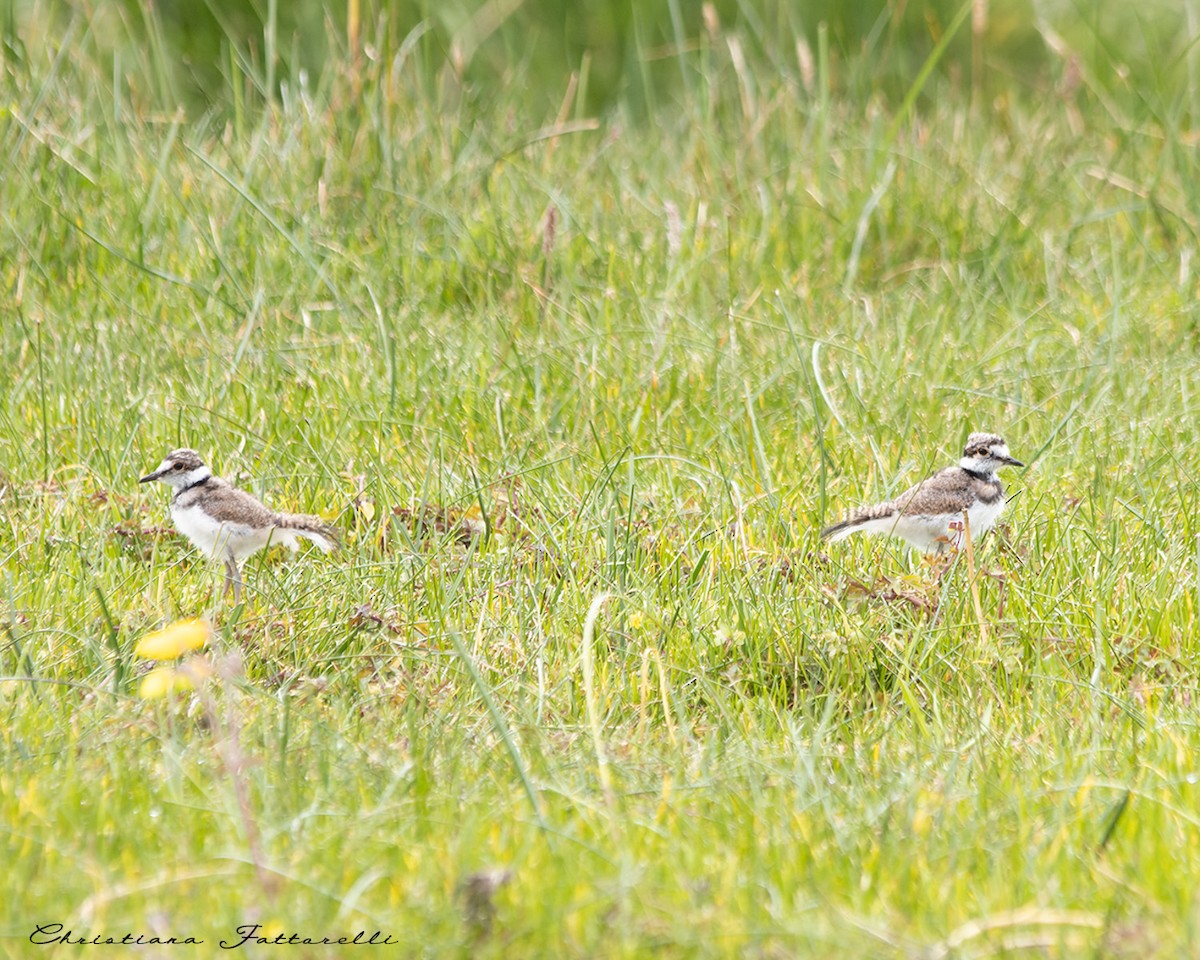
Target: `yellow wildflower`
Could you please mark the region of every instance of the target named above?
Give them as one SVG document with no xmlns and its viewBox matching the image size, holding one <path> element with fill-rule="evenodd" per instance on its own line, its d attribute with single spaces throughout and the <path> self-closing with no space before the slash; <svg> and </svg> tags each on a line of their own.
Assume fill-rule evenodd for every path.
<svg viewBox="0 0 1200 960">
<path fill-rule="evenodd" d="M 139 686 L 139 696 L 144 699 L 158 699 L 175 690 L 184 690 L 191 689 L 194 685 L 190 677 L 170 666 L 161 666 L 154 669 L 143 677 Z"/>
<path fill-rule="evenodd" d="M 176 622 L 161 630 L 148 634 L 140 640 L 135 648 L 135 654 L 146 659 L 163 660 L 174 659 L 186 652 L 203 646 L 211 634 L 212 626 L 202 619 L 189 619 Z"/>
<path fill-rule="evenodd" d="M 213 668 L 205 658 L 201 657 L 190 658 L 180 667 L 165 665 L 156 667 L 142 678 L 139 688 L 139 696 L 145 699 L 158 699 L 172 692 L 195 689 L 196 684 L 213 675 Z"/>
</svg>

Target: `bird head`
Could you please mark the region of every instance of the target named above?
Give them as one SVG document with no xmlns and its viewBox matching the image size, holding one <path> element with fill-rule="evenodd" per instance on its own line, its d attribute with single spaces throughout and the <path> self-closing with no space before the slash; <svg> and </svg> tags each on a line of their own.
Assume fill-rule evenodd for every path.
<svg viewBox="0 0 1200 960">
<path fill-rule="evenodd" d="M 211 471 L 195 451 L 187 448 L 170 451 L 155 471 L 139 479 L 139 483 L 158 481 L 177 489 L 189 486 L 211 475 Z"/>
<path fill-rule="evenodd" d="M 1010 455 L 1008 446 L 1000 435 L 992 433 L 977 432 L 969 435 L 960 464 L 962 468 L 976 473 L 991 474 L 1001 467 L 1006 466 L 1022 467 L 1024 464 Z"/>
</svg>

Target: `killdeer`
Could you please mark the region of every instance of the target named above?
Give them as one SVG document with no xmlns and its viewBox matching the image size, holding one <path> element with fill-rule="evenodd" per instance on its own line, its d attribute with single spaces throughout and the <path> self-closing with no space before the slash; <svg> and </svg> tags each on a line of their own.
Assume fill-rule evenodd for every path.
<svg viewBox="0 0 1200 960">
<path fill-rule="evenodd" d="M 326 553 L 339 545 L 334 531 L 317 516 L 273 512 L 249 493 L 237 489 L 213 473 L 194 450 L 184 448 L 170 452 L 155 471 L 139 479 L 139 483 L 159 481 L 175 489 L 169 510 L 177 529 L 212 559 L 224 559 L 226 572 L 225 590 L 233 589 L 235 602 L 240 601 L 242 582 L 237 562 L 273 543 L 283 543 L 295 552 L 299 538 L 307 538 Z"/>
<path fill-rule="evenodd" d="M 1000 436 L 990 433 L 971 433 L 959 464 L 942 470 L 889 501 L 857 508 L 842 520 L 822 531 L 821 537 L 835 542 L 857 532 L 898 536 L 915 548 L 928 553 L 939 553 L 958 546 L 962 534 L 964 510 L 968 516 L 972 538 L 979 538 L 994 525 L 1005 505 L 1004 489 L 995 472 L 1002 466 L 1025 466 L 1010 455 L 1008 446 Z"/>
</svg>

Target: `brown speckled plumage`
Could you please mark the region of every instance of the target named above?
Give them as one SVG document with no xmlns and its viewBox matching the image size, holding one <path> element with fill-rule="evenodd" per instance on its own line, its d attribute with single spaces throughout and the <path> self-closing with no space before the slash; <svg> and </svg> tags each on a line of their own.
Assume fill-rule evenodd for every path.
<svg viewBox="0 0 1200 960">
<path fill-rule="evenodd" d="M 235 599 L 240 598 L 241 580 L 237 561 L 269 545 L 281 543 L 295 550 L 298 537 L 308 539 L 326 552 L 336 549 L 339 542 L 334 530 L 317 516 L 274 512 L 249 493 L 240 490 L 213 474 L 194 450 L 183 448 L 170 452 L 155 472 L 141 478 L 140 482 L 159 481 L 172 487 L 175 492 L 171 502 L 171 514 L 177 528 L 203 552 L 226 563 L 226 583 L 233 588 Z"/>
<path fill-rule="evenodd" d="M 827 537 L 842 529 L 856 526 L 865 521 L 898 516 L 933 516 L 961 513 L 977 501 L 991 504 L 1003 495 L 1003 486 L 995 475 L 985 479 L 956 465 L 942 470 L 910 488 L 892 500 L 864 506 L 851 511 L 845 518 L 824 530 L 822 536 Z"/>
<path fill-rule="evenodd" d="M 971 519 L 973 533 L 983 535 L 993 524 L 1004 507 L 1004 487 L 994 471 L 1004 465 L 1024 465 L 1008 455 L 1008 447 L 1000 436 L 990 433 L 972 433 L 969 437 L 960 464 L 941 470 L 889 501 L 859 507 L 822 531 L 822 538 L 837 540 L 857 531 L 897 535 L 920 549 L 939 552 L 957 541 L 957 528 L 965 511 Z"/>
</svg>

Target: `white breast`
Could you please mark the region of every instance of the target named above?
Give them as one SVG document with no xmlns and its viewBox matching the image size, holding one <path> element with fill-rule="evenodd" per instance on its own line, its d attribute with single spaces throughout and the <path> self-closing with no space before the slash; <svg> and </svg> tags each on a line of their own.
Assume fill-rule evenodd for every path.
<svg viewBox="0 0 1200 960">
<path fill-rule="evenodd" d="M 990 503 L 979 501 L 969 508 L 968 515 L 973 542 L 979 538 L 993 527 L 1003 511 L 1005 504 L 1005 499 L 1003 494 Z"/>
<path fill-rule="evenodd" d="M 256 529 L 243 524 L 218 522 L 198 506 L 182 507 L 172 504 L 171 514 L 177 529 L 202 551 L 210 557 L 216 559 L 232 558 L 238 560 L 250 555 L 265 546 L 269 540 L 273 528 Z"/>
<path fill-rule="evenodd" d="M 1005 504 L 1003 494 L 990 503 L 977 500 L 967 511 L 973 544 L 978 544 L 979 540 L 992 528 L 1002 512 Z M 942 521 L 944 525 L 943 535 L 949 540 L 949 544 L 939 541 L 943 545 L 936 548 L 940 550 L 951 545 L 956 548 L 962 548 L 964 544 L 964 532 L 962 528 L 962 519 L 961 514 L 954 517 L 947 517 Z"/>
</svg>

